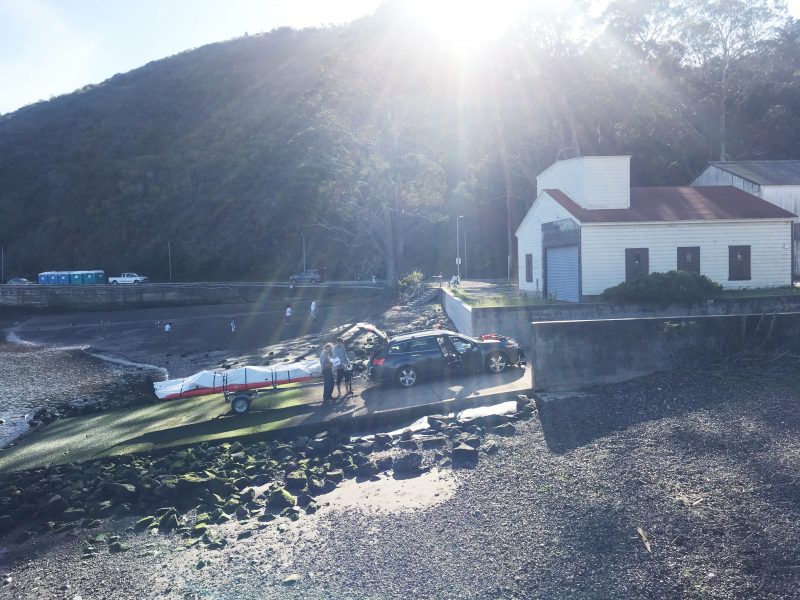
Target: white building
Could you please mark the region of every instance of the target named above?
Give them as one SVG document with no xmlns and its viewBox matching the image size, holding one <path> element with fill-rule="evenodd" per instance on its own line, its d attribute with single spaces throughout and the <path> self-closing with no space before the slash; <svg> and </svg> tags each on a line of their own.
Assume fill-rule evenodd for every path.
<svg viewBox="0 0 800 600">
<path fill-rule="evenodd" d="M 562 300 L 579 301 L 581 297 L 598 295 L 609 287 L 644 274 L 678 269 L 698 272 L 728 288 L 778 287 L 791 285 L 792 263 L 791 251 L 793 214 L 733 186 L 630 188 L 630 156 L 576 158 L 555 163 L 537 177 L 538 196 L 517 230 L 520 289 Z"/>
<path fill-rule="evenodd" d="M 707 186 L 732 185 L 797 215 L 800 215 L 800 160 L 753 160 L 751 161 L 736 161 L 712 162 L 694 182 L 692 186 Z M 800 217 L 796 217 L 794 229 L 794 274 L 800 276 Z"/>
</svg>

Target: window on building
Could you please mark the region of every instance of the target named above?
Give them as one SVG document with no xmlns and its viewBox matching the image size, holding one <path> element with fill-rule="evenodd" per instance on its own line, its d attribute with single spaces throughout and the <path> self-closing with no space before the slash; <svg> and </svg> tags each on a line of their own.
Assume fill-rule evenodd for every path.
<svg viewBox="0 0 800 600">
<path fill-rule="evenodd" d="M 700 274 L 700 247 L 677 247 L 677 270 L 682 271 L 688 271 Z"/>
<path fill-rule="evenodd" d="M 525 254 L 526 268 L 526 282 L 533 282 L 533 254 Z"/>
<path fill-rule="evenodd" d="M 626 281 L 630 281 L 644 275 L 649 273 L 649 248 L 627 248 L 625 252 Z"/>
<path fill-rule="evenodd" d="M 751 280 L 751 247 L 747 245 L 745 246 L 729 246 L 729 280 L 734 281 Z"/>
</svg>

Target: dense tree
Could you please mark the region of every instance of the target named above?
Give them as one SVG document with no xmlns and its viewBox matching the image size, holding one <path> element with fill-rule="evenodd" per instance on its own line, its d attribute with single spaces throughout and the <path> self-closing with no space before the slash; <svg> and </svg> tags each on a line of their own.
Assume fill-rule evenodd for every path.
<svg viewBox="0 0 800 600">
<path fill-rule="evenodd" d="M 612 0 L 598 21 L 591 21 L 582 3 L 538 7 L 479 55 L 466 62 L 402 10 L 402 3 L 391 3 L 348 26 L 301 30 L 284 29 L 205 47 L 156 62 L 104 82 L 0 117 L 0 242 L 6 250 L 6 275 L 30 275 L 45 269 L 96 268 L 143 271 L 159 280 L 168 277 L 167 246 L 170 242 L 175 279 L 280 279 L 301 267 L 303 238 L 309 267 L 327 268 L 329 276 L 380 275 L 394 281 L 409 269 L 450 273 L 455 269 L 455 216 L 469 239 L 469 276 L 506 277 L 515 256 L 513 232 L 536 196 L 535 176 L 555 160 L 586 154 L 631 154 L 635 185 L 687 184 L 708 161 L 720 157 L 798 158 L 800 146 L 800 26 L 786 17 L 784 4 L 767 0 Z"/>
</svg>

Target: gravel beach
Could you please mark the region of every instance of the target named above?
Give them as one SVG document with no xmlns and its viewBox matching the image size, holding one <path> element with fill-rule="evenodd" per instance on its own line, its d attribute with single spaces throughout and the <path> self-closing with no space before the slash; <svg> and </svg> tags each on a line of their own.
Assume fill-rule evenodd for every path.
<svg viewBox="0 0 800 600">
<path fill-rule="evenodd" d="M 363 484 L 348 480 L 332 493 L 318 497 L 319 509 L 294 521 L 282 518 L 266 523 L 235 520 L 218 526 L 218 534 L 231 541 L 221 550 L 186 548 L 178 535 L 130 532 L 131 519 L 109 522 L 96 530 L 109 535 L 117 531 L 131 548 L 123 554 L 106 553 L 84 561 L 80 552 L 94 532 L 75 530 L 65 534 L 38 536 L 6 549 L 0 560 L 0 575 L 9 582 L 0 587 L 0 596 L 11 598 L 417 598 L 798 598 L 800 475 L 798 391 L 788 386 L 686 373 L 656 375 L 594 390 L 591 396 L 573 401 L 572 409 L 516 422 L 516 435 L 485 434 L 476 467 L 454 469 L 445 463 L 419 476 L 397 480 L 389 472 Z M 590 417 L 599 411 L 607 416 L 598 429 Z"/>
</svg>

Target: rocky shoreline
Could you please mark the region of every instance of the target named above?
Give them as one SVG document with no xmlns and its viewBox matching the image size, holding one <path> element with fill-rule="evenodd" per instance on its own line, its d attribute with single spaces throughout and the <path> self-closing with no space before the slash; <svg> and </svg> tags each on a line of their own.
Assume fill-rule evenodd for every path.
<svg viewBox="0 0 800 600">
<path fill-rule="evenodd" d="M 311 438 L 299 437 L 289 442 L 275 440 L 246 443 L 204 444 L 163 454 L 112 457 L 78 464 L 68 464 L 3 475 L 0 481 L 0 537 L 18 545 L 39 534 L 57 534 L 80 528 L 89 532 L 105 525 L 107 520 L 136 516 L 128 531 L 176 532 L 185 538 L 184 547 L 202 546 L 209 550 L 218 550 L 233 541 L 217 535 L 214 528 L 232 520 L 252 522 L 258 530 L 285 519 L 294 521 L 317 510 L 320 496 L 332 491 L 346 479 L 369 480 L 390 470 L 395 478 L 412 478 L 437 467 L 473 467 L 478 463 L 481 446 L 487 455 L 497 451 L 495 442 L 483 443 L 487 432 L 506 437 L 515 433 L 514 421 L 531 418 L 535 411 L 534 402 L 522 395 L 508 414 L 480 414 L 469 416 L 440 415 L 427 417 L 427 427 L 403 430 L 400 434 L 379 434 L 352 439 L 347 432 L 325 431 Z M 82 558 L 89 559 L 102 552 L 96 537 L 88 535 Z M 109 553 L 123 552 L 129 548 L 116 536 L 104 538 Z M 239 539 L 253 534 L 240 532 Z"/>
</svg>

